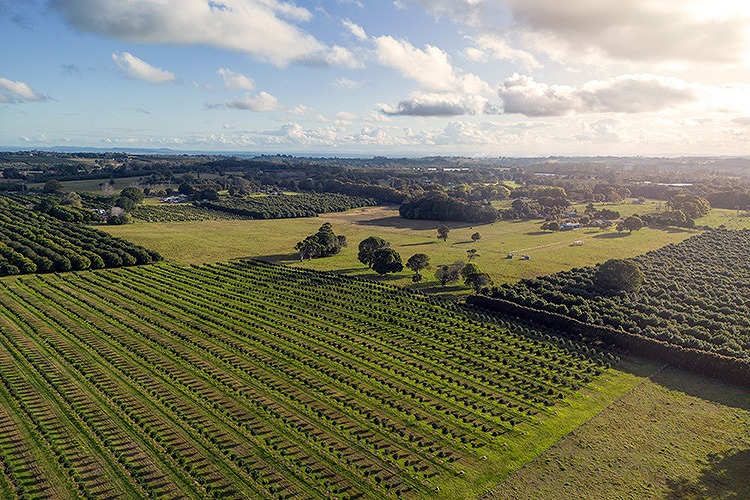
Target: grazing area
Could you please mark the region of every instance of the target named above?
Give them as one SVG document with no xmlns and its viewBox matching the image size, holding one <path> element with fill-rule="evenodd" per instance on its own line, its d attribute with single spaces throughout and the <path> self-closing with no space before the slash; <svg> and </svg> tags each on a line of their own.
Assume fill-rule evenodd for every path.
<svg viewBox="0 0 750 500">
<path fill-rule="evenodd" d="M 0 428 L 0 497 L 160 497 L 237 496 L 293 498 L 356 497 L 461 498 L 477 496 L 632 387 L 637 378 L 607 368 L 612 356 L 556 337 L 554 331 L 490 318 L 472 310 L 383 285 L 252 261 L 187 268 L 173 264 L 4 279 L 0 283 L 5 298 L 0 306 Z"/>
<path fill-rule="evenodd" d="M 162 259 L 159 254 L 119 238 L 115 238 L 104 232 L 92 228 L 63 221 L 36 211 L 10 198 L 0 197 L 0 276 L 35 273 L 56 272 L 147 264 Z"/>
<path fill-rule="evenodd" d="M 676 499 L 709 498 L 750 498 L 750 391 L 689 374 L 675 369 L 667 368 L 641 384 L 539 457 L 513 474 L 496 489 L 486 500 L 531 499 L 671 498 Z"/>
<path fill-rule="evenodd" d="M 134 224 L 103 228 L 112 234 L 156 250 L 168 259 L 184 263 L 202 264 L 251 257 L 284 264 L 375 278 L 376 273 L 358 261 L 356 243 L 370 236 L 378 236 L 390 242 L 392 247 L 400 253 L 405 261 L 414 253 L 428 254 L 433 268 L 423 272 L 425 278 L 417 288 L 442 291 L 433 273 L 436 266 L 467 259 L 467 250 L 476 249 L 481 256 L 475 260 L 492 278 L 496 284 L 508 283 L 572 268 L 596 264 L 605 256 L 622 258 L 633 257 L 668 244 L 681 241 L 701 231 L 694 229 L 665 230 L 645 228 L 631 235 L 593 229 L 547 233 L 539 230 L 540 221 L 500 221 L 490 224 L 447 223 L 450 229 L 446 242 L 438 239 L 436 231 L 444 222 L 400 219 L 397 208 L 380 206 L 362 208 L 313 218 L 245 221 L 209 221 L 190 223 Z M 320 228 L 321 222 L 331 222 L 337 234 L 345 235 L 353 245 L 334 257 L 301 262 L 295 244 Z M 388 283 L 404 286 L 412 285 L 410 271 L 388 276 Z M 529 254 L 529 261 L 520 261 L 520 254 Z M 481 239 L 473 240 L 472 234 L 481 232 Z M 519 258 L 507 259 L 508 253 L 515 253 Z M 465 294 L 470 288 L 459 287 Z"/>
<path fill-rule="evenodd" d="M 609 326 L 679 346 L 720 354 L 750 363 L 750 301 L 746 295 L 750 285 L 750 263 L 747 259 L 747 250 L 750 246 L 750 231 L 712 230 L 633 259 L 643 272 L 645 281 L 640 290 L 627 293 L 602 289 L 596 282 L 596 267 L 579 268 L 494 289 L 490 295 L 523 305 L 567 315 L 587 323 Z"/>
</svg>

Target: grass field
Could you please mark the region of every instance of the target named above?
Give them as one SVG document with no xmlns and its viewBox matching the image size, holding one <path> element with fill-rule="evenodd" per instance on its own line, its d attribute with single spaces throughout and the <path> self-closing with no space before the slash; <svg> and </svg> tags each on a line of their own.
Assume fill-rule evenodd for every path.
<svg viewBox="0 0 750 500">
<path fill-rule="evenodd" d="M 364 238 L 375 235 L 385 238 L 400 253 L 404 262 L 414 253 L 425 253 L 430 256 L 433 267 L 467 259 L 467 249 L 474 248 L 481 255 L 474 261 L 492 277 L 496 284 L 514 282 L 522 278 L 530 278 L 572 268 L 595 264 L 611 258 L 632 257 L 690 237 L 700 231 L 678 229 L 660 230 L 647 228 L 631 234 L 595 229 L 551 233 L 539 231 L 540 221 L 500 221 L 487 225 L 448 224 L 451 229 L 447 242 L 436 239 L 436 230 L 440 222 L 401 219 L 395 207 L 370 207 L 337 214 L 328 214 L 315 218 L 253 221 L 212 221 L 166 224 L 156 223 L 106 227 L 109 232 L 157 251 L 168 259 L 184 263 L 211 263 L 246 257 L 257 257 L 271 262 L 370 277 L 401 286 L 411 285 L 411 273 L 407 271 L 381 278 L 357 261 L 357 245 Z M 331 222 L 336 233 L 347 237 L 350 246 L 337 256 L 300 263 L 294 245 L 317 230 L 325 222 Z M 715 225 L 724 224 L 731 228 L 750 227 L 750 218 L 738 217 L 734 211 L 713 210 L 709 220 L 697 223 Z M 438 291 L 432 272 L 428 270 L 418 288 L 427 291 Z M 623 204 L 611 207 L 624 213 L 644 212 L 644 205 Z M 473 232 L 479 232 L 483 238 L 475 243 L 470 239 Z M 516 259 L 506 259 L 507 253 L 516 253 Z M 519 260 L 521 254 L 529 254 L 530 260 Z M 466 292 L 467 288 L 459 286 L 459 293 Z"/>
<path fill-rule="evenodd" d="M 239 263 L 187 268 L 171 264 L 0 280 L 0 404 L 0 497 L 53 498 L 237 497 L 246 498 L 476 498 L 635 386 L 639 377 L 605 368 L 603 353 L 545 337 L 555 333 L 506 321 L 499 323 L 448 303 L 380 285 L 257 263 Z"/>
<path fill-rule="evenodd" d="M 599 499 L 603 498 L 732 499 L 750 499 L 750 392 L 673 369 L 667 369 L 650 379 L 644 379 L 641 384 L 500 485 L 488 499 Z"/>
</svg>

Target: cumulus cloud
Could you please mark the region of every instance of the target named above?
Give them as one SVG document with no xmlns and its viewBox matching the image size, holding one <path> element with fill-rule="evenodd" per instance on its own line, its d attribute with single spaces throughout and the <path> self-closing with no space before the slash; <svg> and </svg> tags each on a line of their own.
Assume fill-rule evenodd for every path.
<svg viewBox="0 0 750 500">
<path fill-rule="evenodd" d="M 323 58 L 324 62 L 327 64 L 335 66 L 341 66 L 354 69 L 359 68 L 363 68 L 364 64 L 360 58 L 354 53 L 348 49 L 340 46 L 334 46 L 329 50 L 328 50 Z"/>
<path fill-rule="evenodd" d="M 533 54 L 529 52 L 511 47 L 507 41 L 503 38 L 495 35 L 486 34 L 478 37 L 474 41 L 477 47 L 470 47 L 464 50 L 464 54 L 470 59 L 479 62 L 484 62 L 488 60 L 506 60 L 523 65 L 528 71 L 542 67 Z"/>
<path fill-rule="evenodd" d="M 518 113 L 530 116 L 557 116 L 575 113 L 600 113 L 604 112 L 623 113 L 635 113 L 657 111 L 694 102 L 700 98 L 698 88 L 678 79 L 645 74 L 641 75 L 624 75 L 605 81 L 591 81 L 579 86 L 549 85 L 537 82 L 528 76 L 516 74 L 506 80 L 499 90 L 499 95 L 503 102 L 504 113 Z"/>
<path fill-rule="evenodd" d="M 232 99 L 225 104 L 227 107 L 240 110 L 245 110 L 257 112 L 265 112 L 277 110 L 281 108 L 281 106 L 276 97 L 264 91 L 263 91 L 256 95 L 248 94 L 244 96 Z"/>
<path fill-rule="evenodd" d="M 174 73 L 155 67 L 133 55 L 127 52 L 112 53 L 112 59 L 124 74 L 129 77 L 157 84 L 175 82 L 176 80 Z"/>
<path fill-rule="evenodd" d="M 293 3 L 276 0 L 230 0 L 216 1 L 194 0 L 161 0 L 157 2 L 148 0 L 51 0 L 50 5 L 63 16 L 66 21 L 78 30 L 126 41 L 141 43 L 191 45 L 205 45 L 252 54 L 260 60 L 283 66 L 295 61 L 313 61 L 326 60 L 326 55 L 332 50 L 301 29 L 295 24 L 310 20 L 312 15 L 307 9 L 297 6 Z"/>
<path fill-rule="evenodd" d="M 414 0 L 433 15 L 448 18 L 487 34 L 499 34 L 510 26 L 515 33 L 525 38 L 528 47 L 545 52 L 560 60 L 569 61 L 572 56 L 587 59 L 606 57 L 622 60 L 654 62 L 678 61 L 692 63 L 740 63 L 748 52 L 747 33 L 750 26 L 750 7 L 747 3 L 730 0 L 682 0 L 678 2 L 645 0 L 601 0 L 594 2 L 587 0 L 568 0 L 561 2 L 542 0 Z"/>
<path fill-rule="evenodd" d="M 489 108 L 487 96 L 493 95 L 491 87 L 479 77 L 471 73 L 463 73 L 453 67 L 447 54 L 439 48 L 429 45 L 422 49 L 418 48 L 403 40 L 399 40 L 389 36 L 375 37 L 376 53 L 378 60 L 382 65 L 396 69 L 404 76 L 417 82 L 421 88 L 396 106 L 388 105 L 380 105 L 381 112 L 389 115 L 428 116 L 452 116 L 485 112 Z"/>
<path fill-rule="evenodd" d="M 218 69 L 218 73 L 222 78 L 225 88 L 236 90 L 244 90 L 249 91 L 255 89 L 255 84 L 252 78 L 240 73 L 236 73 L 226 68 Z"/>
<path fill-rule="evenodd" d="M 368 37 L 364 29 L 360 26 L 348 19 L 342 21 L 343 26 L 356 38 L 361 41 L 367 40 Z"/>
<path fill-rule="evenodd" d="M 404 76 L 416 81 L 426 90 L 441 91 L 451 90 L 456 86 L 458 79 L 455 71 L 449 60 L 448 55 L 438 47 L 429 45 L 424 50 L 417 48 L 405 41 L 388 36 L 375 37 L 377 59 L 382 65 L 396 69 Z"/>
<path fill-rule="evenodd" d="M 15 81 L 1 77 L 0 78 L 0 103 L 12 104 L 26 102 L 39 102 L 48 100 L 50 97 L 38 93 L 31 88 L 28 84 L 20 81 Z"/>
<path fill-rule="evenodd" d="M 418 91 L 411 94 L 408 99 L 401 101 L 397 106 L 387 105 L 380 105 L 381 112 L 388 115 L 421 116 L 425 117 L 432 116 L 442 116 L 440 117 L 479 114 L 492 111 L 488 99 L 475 95 L 463 95 L 452 93 L 431 93 Z"/>
</svg>

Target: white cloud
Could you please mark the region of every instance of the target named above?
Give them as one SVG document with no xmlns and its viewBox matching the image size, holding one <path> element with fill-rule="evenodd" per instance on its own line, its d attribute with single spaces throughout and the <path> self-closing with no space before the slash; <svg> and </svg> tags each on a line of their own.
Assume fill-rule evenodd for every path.
<svg viewBox="0 0 750 500">
<path fill-rule="evenodd" d="M 256 95 L 246 94 L 245 96 L 232 99 L 225 104 L 229 108 L 259 112 L 265 112 L 277 110 L 281 108 L 281 106 L 276 97 L 264 91 L 263 91 Z"/>
<path fill-rule="evenodd" d="M 527 48 L 547 53 L 559 61 L 569 63 L 572 59 L 594 61 L 605 59 L 650 62 L 682 62 L 690 64 L 740 64 L 748 54 L 748 33 L 750 29 L 750 3 L 733 0 L 687 0 L 673 1 L 635 0 L 571 0 L 561 1 L 539 0 L 414 0 L 433 15 L 450 19 L 488 35 L 505 35 L 510 31 L 525 40 Z"/>
<path fill-rule="evenodd" d="M 365 41 L 368 37 L 364 29 L 360 26 L 348 19 L 342 21 L 343 26 L 356 38 L 361 41 Z"/>
<path fill-rule="evenodd" d="M 411 94 L 408 99 L 400 102 L 397 106 L 387 105 L 380 105 L 381 111 L 387 115 L 422 116 L 451 116 L 480 114 L 491 111 L 488 99 L 477 95 L 464 95 L 444 92 L 440 93 L 431 93 L 418 91 Z"/>
<path fill-rule="evenodd" d="M 396 39 L 390 36 L 375 37 L 377 58 L 382 65 L 396 69 L 404 76 L 416 81 L 426 90 L 440 91 L 452 90 L 456 85 L 458 80 L 455 70 L 449 61 L 448 55 L 438 47 L 429 45 L 423 50 L 417 48 L 405 41 Z"/>
<path fill-rule="evenodd" d="M 229 89 L 250 91 L 255 88 L 255 84 L 252 78 L 246 76 L 240 73 L 236 73 L 228 69 L 223 68 L 218 70 L 218 74 L 222 77 L 225 88 Z"/>
<path fill-rule="evenodd" d="M 365 83 L 361 81 L 356 81 L 343 77 L 336 79 L 333 83 L 333 87 L 343 88 L 352 90 L 360 87 Z"/>
<path fill-rule="evenodd" d="M 313 109 L 303 104 L 299 104 L 293 108 L 287 111 L 292 115 L 298 116 L 302 117 L 307 116 L 312 113 Z"/>
<path fill-rule="evenodd" d="M 506 80 L 499 90 L 499 96 L 503 101 L 504 113 L 518 113 L 530 116 L 557 116 L 575 113 L 599 113 L 603 112 L 626 113 L 651 112 L 696 102 L 699 98 L 700 87 L 691 85 L 679 79 L 662 77 L 651 75 L 624 75 L 605 81 L 591 81 L 577 87 L 539 83 L 528 76 L 516 74 Z"/>
<path fill-rule="evenodd" d="M 121 53 L 112 53 L 112 59 L 124 74 L 129 77 L 157 84 L 175 82 L 176 80 L 174 73 L 155 67 L 127 52 Z"/>
<path fill-rule="evenodd" d="M 205 45 L 252 54 L 260 60 L 283 66 L 295 61 L 324 60 L 330 49 L 294 24 L 310 20 L 312 16 L 308 10 L 292 3 L 275 0 L 226 0 L 213 2 L 202 0 L 51 0 L 50 5 L 64 17 L 66 21 L 79 30 L 130 42 L 158 44 Z"/>
<path fill-rule="evenodd" d="M 424 90 L 436 92 L 454 92 L 491 95 L 493 91 L 488 84 L 472 73 L 459 73 L 452 65 L 447 54 L 436 46 L 427 45 L 424 50 L 417 48 L 405 41 L 396 39 L 390 36 L 375 37 L 377 59 L 382 65 L 396 69 L 404 76 L 417 82 Z"/>
<path fill-rule="evenodd" d="M 0 78 L 0 103 L 4 103 L 39 102 L 48 100 L 47 96 L 40 94 L 35 91 L 26 83 L 19 81 L 15 81 L 1 77 Z"/>
<path fill-rule="evenodd" d="M 540 68 L 541 65 L 532 53 L 522 50 L 512 48 L 504 38 L 493 35 L 485 34 L 476 38 L 475 42 L 478 47 L 470 47 L 464 50 L 464 54 L 470 59 L 479 62 L 483 62 L 489 59 L 500 60 L 506 60 L 519 63 L 529 70 Z"/>
<path fill-rule="evenodd" d="M 325 55 L 324 60 L 326 63 L 334 66 L 341 66 L 355 69 L 364 67 L 364 64 L 361 59 L 349 49 L 337 45 L 330 48 Z"/>
</svg>

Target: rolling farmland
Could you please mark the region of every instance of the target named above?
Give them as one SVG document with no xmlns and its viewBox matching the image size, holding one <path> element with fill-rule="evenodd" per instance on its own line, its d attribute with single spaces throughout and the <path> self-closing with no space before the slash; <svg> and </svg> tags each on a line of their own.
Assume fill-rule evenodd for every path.
<svg viewBox="0 0 750 500">
<path fill-rule="evenodd" d="M 320 498 L 474 496 L 497 483 L 497 458 L 505 453 L 511 462 L 515 440 L 535 431 L 605 372 L 610 355 L 554 338 L 554 332 L 490 319 L 478 313 L 395 288 L 326 274 L 245 261 L 237 263 L 185 267 L 172 264 L 3 279 L 0 287 L 0 413 L 0 495 L 4 497 L 237 497 Z"/>
</svg>

